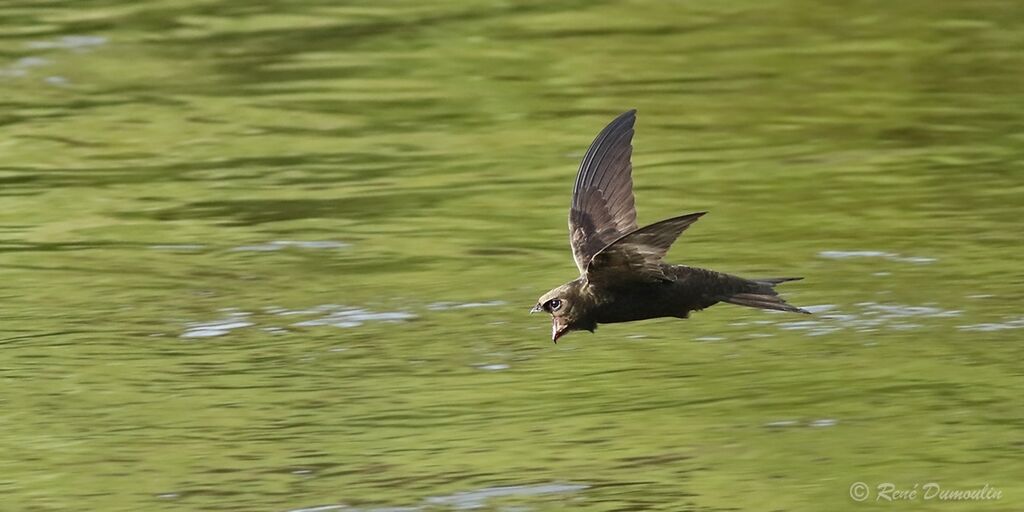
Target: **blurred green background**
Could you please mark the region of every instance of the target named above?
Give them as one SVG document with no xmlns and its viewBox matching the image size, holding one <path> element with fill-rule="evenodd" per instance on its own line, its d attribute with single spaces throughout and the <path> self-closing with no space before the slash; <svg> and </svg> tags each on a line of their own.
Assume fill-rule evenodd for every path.
<svg viewBox="0 0 1024 512">
<path fill-rule="evenodd" d="M 239 2 L 203 0 L 57 2 L 16 0 L 0 3 L 0 489 L 4 510 L 91 510 L 606 511 L 685 510 L 1020 510 L 1024 505 L 1024 269 L 1024 4 L 1010 0 L 958 2 L 662 1 Z M 689 319 L 610 325 L 550 344 L 548 319 L 525 314 L 540 293 L 575 276 L 564 221 L 578 159 L 604 124 L 627 108 L 639 108 L 633 173 L 641 224 L 700 209 L 712 212 L 685 234 L 668 259 L 747 276 L 804 275 L 807 280 L 782 287 L 788 300 L 817 312 L 810 318 L 719 305 Z M 854 483 L 998 488 L 1000 501 L 856 503 L 848 491 Z"/>
</svg>

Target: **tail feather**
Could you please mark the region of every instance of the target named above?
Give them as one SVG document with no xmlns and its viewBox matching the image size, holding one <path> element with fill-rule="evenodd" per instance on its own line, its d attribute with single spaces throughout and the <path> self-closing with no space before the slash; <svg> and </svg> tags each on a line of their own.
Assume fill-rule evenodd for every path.
<svg viewBox="0 0 1024 512">
<path fill-rule="evenodd" d="M 749 307 L 806 314 L 812 314 L 808 311 L 791 305 L 781 298 L 774 289 L 775 285 L 785 282 L 803 279 L 799 277 L 785 277 L 783 278 L 764 278 L 747 281 L 752 285 L 742 292 L 733 294 L 721 300 L 724 302 Z"/>
<path fill-rule="evenodd" d="M 802 280 L 804 277 L 781 277 L 779 278 L 761 278 L 751 280 L 756 283 L 768 285 L 771 287 L 778 284 L 785 282 L 795 281 Z"/>
</svg>

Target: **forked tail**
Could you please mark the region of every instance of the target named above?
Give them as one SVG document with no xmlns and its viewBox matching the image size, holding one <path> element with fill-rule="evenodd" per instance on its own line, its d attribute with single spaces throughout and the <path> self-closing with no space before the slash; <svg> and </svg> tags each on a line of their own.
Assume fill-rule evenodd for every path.
<svg viewBox="0 0 1024 512">
<path fill-rule="evenodd" d="M 809 311 L 790 305 L 778 295 L 774 288 L 778 284 L 789 281 L 799 280 L 803 277 L 785 277 L 781 278 L 770 278 L 747 280 L 748 285 L 745 290 L 722 299 L 721 301 L 741 306 L 806 314 L 810 314 Z"/>
</svg>

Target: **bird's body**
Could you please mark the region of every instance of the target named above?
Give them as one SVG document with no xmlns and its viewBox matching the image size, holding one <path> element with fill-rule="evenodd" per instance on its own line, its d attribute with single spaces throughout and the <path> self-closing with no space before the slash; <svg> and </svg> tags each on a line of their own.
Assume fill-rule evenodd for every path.
<svg viewBox="0 0 1024 512">
<path fill-rule="evenodd" d="M 567 332 L 574 330 L 595 330 L 598 324 L 625 322 L 664 317 L 688 318 L 690 312 L 701 310 L 721 302 L 758 308 L 803 313 L 808 312 L 785 303 L 774 290 L 775 284 L 800 278 L 747 279 L 710 270 L 666 263 L 662 259 L 678 236 L 706 212 L 701 212 L 668 219 L 637 229 L 632 186 L 630 157 L 635 111 L 629 111 L 619 116 L 599 134 L 584 157 L 577 176 L 569 218 L 570 243 L 576 263 L 581 273 L 580 277 L 550 291 L 541 297 L 532 311 L 546 311 L 552 315 L 552 340 L 556 341 Z"/>
<path fill-rule="evenodd" d="M 738 277 L 709 270 L 678 265 L 663 264 L 663 271 L 671 279 L 660 282 L 654 282 L 639 286 L 632 286 L 610 290 L 606 293 L 597 293 L 601 298 L 593 315 L 598 323 L 614 323 L 665 317 L 687 318 L 690 312 L 704 309 L 713 305 L 719 301 L 719 297 L 729 296 L 747 288 L 749 281 Z"/>
</svg>

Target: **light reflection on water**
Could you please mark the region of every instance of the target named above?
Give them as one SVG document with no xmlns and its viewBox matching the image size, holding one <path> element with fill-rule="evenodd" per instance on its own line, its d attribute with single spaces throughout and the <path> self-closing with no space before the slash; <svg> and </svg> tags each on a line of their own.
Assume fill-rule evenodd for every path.
<svg viewBox="0 0 1024 512">
<path fill-rule="evenodd" d="M 818 255 L 824 258 L 833 259 L 864 258 L 881 258 L 893 261 L 913 263 L 932 263 L 937 260 L 934 258 L 915 256 L 904 256 L 899 254 L 880 251 L 821 251 Z"/>
<path fill-rule="evenodd" d="M 1021 318 L 1011 319 L 1004 322 L 1000 322 L 976 324 L 964 325 L 958 326 L 959 329 L 966 331 L 974 331 L 985 332 L 998 331 L 1012 329 L 1019 329 L 1024 328 L 1024 317 Z"/>
<path fill-rule="evenodd" d="M 807 310 L 817 314 L 816 319 L 776 323 L 777 327 L 786 330 L 804 331 L 810 336 L 825 335 L 846 329 L 861 332 L 872 332 L 881 329 L 903 330 L 923 328 L 925 319 L 932 318 L 942 319 L 960 316 L 963 312 L 959 310 L 946 310 L 933 306 L 913 306 L 894 304 L 882 304 L 871 302 L 853 304 L 854 311 L 846 313 L 835 305 L 824 305 L 810 306 Z M 913 318 L 916 322 L 905 321 Z"/>
<path fill-rule="evenodd" d="M 284 240 L 282 241 L 274 241 L 264 244 L 260 244 L 240 246 L 232 249 L 234 251 L 252 251 L 259 252 L 276 251 L 291 247 L 306 249 L 339 249 L 349 247 L 347 243 L 335 241 L 290 241 Z"/>
<path fill-rule="evenodd" d="M 312 327 L 327 326 L 341 328 L 350 328 L 360 326 L 367 322 L 397 322 L 415 319 L 417 316 L 411 313 L 402 311 L 386 312 L 378 312 L 365 309 L 332 304 L 328 304 L 302 310 L 290 310 L 285 308 L 273 307 L 264 308 L 265 313 L 273 316 L 290 317 L 316 316 L 316 318 L 295 321 L 295 319 L 288 320 L 287 326 L 296 327 Z M 223 319 L 206 322 L 187 322 L 185 332 L 181 334 L 181 338 L 195 338 L 221 336 L 228 334 L 234 330 L 257 325 L 252 312 L 229 310 L 227 316 Z M 265 325 L 262 329 L 279 334 L 289 332 L 286 327 L 275 325 Z"/>
<path fill-rule="evenodd" d="M 325 505 L 296 509 L 288 512 L 322 512 L 326 511 L 363 512 L 417 512 L 440 506 L 454 510 L 474 510 L 486 507 L 490 500 L 508 497 L 524 497 L 554 494 L 571 493 L 586 490 L 590 486 L 581 484 L 550 483 L 545 484 L 506 486 L 484 488 L 476 490 L 459 492 L 449 495 L 428 497 L 424 501 L 424 506 L 396 507 L 376 507 L 370 508 L 350 507 L 346 505 Z M 532 510 L 527 507 L 505 507 L 500 510 Z"/>
</svg>

